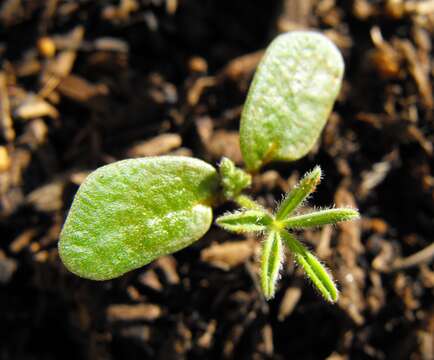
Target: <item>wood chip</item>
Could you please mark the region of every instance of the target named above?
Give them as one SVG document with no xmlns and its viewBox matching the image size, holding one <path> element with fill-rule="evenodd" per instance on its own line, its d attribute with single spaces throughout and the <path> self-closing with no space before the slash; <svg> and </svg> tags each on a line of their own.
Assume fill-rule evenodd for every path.
<svg viewBox="0 0 434 360">
<path fill-rule="evenodd" d="M 217 80 L 213 77 L 199 77 L 188 90 L 187 95 L 187 101 L 190 106 L 194 106 L 199 102 L 200 98 L 205 90 L 207 88 L 215 85 Z"/>
<path fill-rule="evenodd" d="M 151 321 L 155 320 L 161 316 L 162 312 L 161 308 L 157 305 L 151 304 L 138 304 L 134 305 L 120 304 L 110 305 L 107 310 L 107 316 L 109 320 L 113 322 L 116 321 Z"/>
<path fill-rule="evenodd" d="M 208 142 L 203 144 L 206 148 L 209 153 L 216 159 L 220 159 L 223 157 L 227 157 L 231 159 L 235 164 L 241 164 L 243 161 L 240 148 L 239 141 L 239 133 L 235 131 L 229 131 L 221 129 L 214 132 L 212 137 Z"/>
<path fill-rule="evenodd" d="M 411 1 L 405 1 L 404 5 L 405 7 L 406 12 L 410 13 L 414 13 L 420 15 L 432 15 L 434 12 L 434 0 L 417 1 L 413 0 L 413 1 L 409 0 Z"/>
<path fill-rule="evenodd" d="M 166 0 L 166 9 L 167 13 L 171 15 L 175 14 L 178 7 L 178 0 Z"/>
<path fill-rule="evenodd" d="M 197 131 L 199 135 L 201 141 L 204 146 L 211 140 L 214 131 L 213 126 L 213 122 L 211 118 L 207 116 L 205 116 L 197 119 L 195 123 Z"/>
<path fill-rule="evenodd" d="M 40 89 L 38 94 L 43 98 L 49 96 L 55 89 L 63 78 L 70 74 L 71 71 L 76 58 L 76 51 L 84 38 L 84 27 L 80 26 L 76 26 L 70 33 L 54 38 L 53 38 L 57 48 L 66 48 L 66 50 L 60 51 L 56 56 L 51 59 L 47 60 L 46 66 L 45 66 L 40 78 Z"/>
<path fill-rule="evenodd" d="M 27 123 L 25 133 L 18 138 L 18 143 L 28 146 L 33 150 L 35 150 L 42 145 L 46 143 L 48 135 L 48 128 L 44 120 L 40 119 L 35 119 Z"/>
<path fill-rule="evenodd" d="M 428 139 L 426 137 L 421 130 L 417 127 L 412 125 L 412 126 L 407 127 L 407 134 L 409 135 L 410 139 L 417 141 L 422 148 L 426 153 L 427 155 L 432 156 L 434 152 L 434 148 L 432 142 Z"/>
<path fill-rule="evenodd" d="M 87 102 L 93 98 L 99 96 L 106 96 L 109 91 L 106 85 L 100 84 L 93 84 L 85 79 L 81 77 L 76 75 L 70 74 L 61 80 L 57 88 L 58 91 L 64 96 L 75 101 L 84 103 Z"/>
<path fill-rule="evenodd" d="M 27 203 L 33 205 L 36 209 L 40 211 L 47 212 L 57 211 L 62 209 L 63 203 L 63 195 L 64 183 L 61 181 L 57 181 L 40 187 L 30 193 L 26 198 Z"/>
<path fill-rule="evenodd" d="M 242 164 L 242 158 L 240 146 L 239 133 L 235 131 L 221 130 L 214 130 L 213 125 L 213 120 L 205 115 L 196 121 L 196 128 L 202 144 L 206 148 L 207 152 L 211 154 L 213 158 L 219 160 L 223 157 L 226 156 L 237 164 Z"/>
<path fill-rule="evenodd" d="M 258 189 L 258 190 L 264 187 L 269 191 L 273 191 L 277 188 L 286 193 L 289 189 L 288 183 L 283 179 L 277 171 L 273 170 L 268 170 L 263 173 L 253 179 L 254 183 L 251 187 L 255 190 Z"/>
<path fill-rule="evenodd" d="M 10 105 L 8 92 L 7 87 L 7 81 L 6 74 L 0 71 L 0 129 L 5 140 L 9 142 L 15 139 L 15 131 L 13 127 L 12 118 L 10 114 Z"/>
<path fill-rule="evenodd" d="M 90 171 L 75 171 L 77 172 L 73 172 L 70 176 L 69 179 L 73 184 L 77 185 L 81 185 L 85 180 L 90 173 Z"/>
<path fill-rule="evenodd" d="M 274 352 L 273 335 L 273 330 L 270 324 L 268 324 L 263 327 L 261 331 L 262 339 L 261 353 L 271 358 Z"/>
<path fill-rule="evenodd" d="M 429 109 L 433 109 L 434 104 L 432 87 L 430 79 L 429 72 L 432 68 L 423 66 L 420 62 L 415 48 L 411 42 L 407 40 L 400 40 L 398 43 L 399 48 L 407 62 L 409 67 L 409 71 L 415 82 L 417 86 L 422 99 L 424 105 Z"/>
<path fill-rule="evenodd" d="M 358 19 L 362 20 L 366 20 L 375 15 L 378 13 L 378 8 L 372 3 L 367 0 L 355 0 L 353 3 L 353 13 Z"/>
<path fill-rule="evenodd" d="M 6 147 L 4 146 L 0 146 L 0 173 L 7 171 L 10 168 L 11 164 L 11 160 Z"/>
<path fill-rule="evenodd" d="M 333 230 L 332 226 L 328 225 L 327 225 L 322 228 L 321 233 L 321 235 L 318 244 L 316 248 L 316 253 L 320 259 L 325 259 L 329 258 L 332 254 L 332 250 L 330 246 L 331 239 L 333 231 Z"/>
<path fill-rule="evenodd" d="M 372 41 L 376 47 L 369 54 L 369 60 L 372 64 L 374 68 L 381 77 L 385 79 L 390 78 L 395 78 L 399 76 L 401 72 L 401 68 L 402 56 L 394 47 L 384 40 L 380 28 L 377 26 L 373 26 L 370 32 Z"/>
<path fill-rule="evenodd" d="M 390 271 L 396 271 L 404 269 L 411 267 L 429 263 L 434 260 L 434 242 L 420 251 L 406 258 L 402 259 L 396 259 L 392 265 Z"/>
<path fill-rule="evenodd" d="M 38 39 L 37 43 L 37 47 L 39 52 L 42 56 L 47 58 L 51 58 L 55 55 L 56 51 L 56 46 L 53 40 L 49 37 L 42 37 Z"/>
<path fill-rule="evenodd" d="M 42 263 L 47 262 L 47 261 L 49 257 L 49 252 L 47 250 L 43 250 L 38 252 L 34 255 L 34 260 L 37 262 Z"/>
<path fill-rule="evenodd" d="M 339 302 L 339 306 L 345 310 L 350 318 L 357 324 L 362 325 L 365 320 L 363 314 L 366 305 L 364 298 L 363 290 L 365 286 L 365 273 L 358 263 L 358 257 L 364 252 L 364 248 L 361 242 L 361 226 L 360 221 L 354 221 L 350 222 L 345 222 L 338 225 L 340 232 L 338 236 L 338 245 L 337 249 L 342 261 L 339 265 L 338 277 L 342 288 L 341 294 Z M 353 195 L 342 185 L 335 194 L 335 202 L 337 207 L 347 207 L 358 208 Z"/>
<path fill-rule="evenodd" d="M 308 25 L 313 12 L 314 1 L 310 0 L 282 0 L 282 10 L 278 19 L 277 23 L 277 27 L 280 32 L 285 32 L 297 29 L 299 27 L 304 27 Z"/>
<path fill-rule="evenodd" d="M 209 349 L 211 346 L 213 339 L 217 326 L 217 321 L 213 319 L 208 323 L 206 330 L 198 339 L 197 342 L 198 346 L 205 349 Z"/>
<path fill-rule="evenodd" d="M 17 263 L 15 259 L 4 257 L 0 257 L 0 284 L 7 284 L 11 279 L 13 275 L 17 269 Z"/>
<path fill-rule="evenodd" d="M 151 327 L 147 325 L 135 325 L 133 326 L 129 326 L 125 328 L 120 329 L 120 332 L 121 336 L 140 344 L 146 344 L 150 341 L 152 330 L 151 332 Z"/>
<path fill-rule="evenodd" d="M 373 164 L 373 165 L 371 170 L 362 172 L 361 174 L 362 180 L 358 190 L 359 195 L 362 199 L 369 195 L 370 192 L 376 187 L 384 180 L 391 169 L 391 165 L 390 161 L 383 161 Z"/>
<path fill-rule="evenodd" d="M 149 288 L 159 292 L 163 289 L 163 286 L 160 281 L 159 278 L 154 269 L 150 269 L 141 274 L 139 278 L 139 282 L 143 285 Z"/>
<path fill-rule="evenodd" d="M 135 302 L 141 302 L 145 299 L 144 298 L 139 291 L 135 286 L 129 285 L 128 287 L 127 285 L 126 291 L 130 299 Z"/>
<path fill-rule="evenodd" d="M 28 229 L 26 230 L 25 230 L 17 237 L 11 242 L 9 246 L 9 250 L 13 253 L 18 253 L 21 251 L 30 244 L 32 240 L 35 236 L 37 232 L 36 233 L 36 229 Z"/>
<path fill-rule="evenodd" d="M 198 73 L 206 73 L 208 70 L 208 65 L 205 59 L 201 57 L 197 56 L 196 56 L 189 58 L 188 65 L 190 71 Z"/>
<path fill-rule="evenodd" d="M 283 321 L 293 312 L 301 297 L 302 293 L 302 286 L 301 282 L 296 280 L 291 286 L 286 289 L 285 293 L 281 302 L 279 306 L 278 320 Z"/>
<path fill-rule="evenodd" d="M 115 52 L 128 53 L 129 51 L 129 46 L 127 42 L 121 39 L 114 38 L 110 37 L 102 37 L 97 39 L 93 42 L 93 46 L 94 50 L 101 51 L 108 51 Z"/>
<path fill-rule="evenodd" d="M 239 81 L 242 78 L 251 77 L 253 73 L 258 65 L 264 54 L 263 50 L 247 54 L 240 57 L 236 58 L 228 63 L 223 70 L 221 76 L 226 77 L 235 82 Z"/>
<path fill-rule="evenodd" d="M 202 250 L 201 255 L 201 260 L 221 269 L 225 270 L 229 270 L 234 267 L 238 266 L 244 263 L 254 254 L 256 245 L 250 241 L 244 240 L 246 241 L 227 242 L 220 244 L 214 244 L 209 247 Z"/>
<path fill-rule="evenodd" d="M 430 360 L 434 359 L 434 329 L 430 329 L 429 331 L 420 331 L 417 333 L 418 341 L 419 346 L 421 355 L 421 360 Z M 431 317 L 434 317 L 434 315 L 431 315 Z"/>
<path fill-rule="evenodd" d="M 137 157 L 154 156 L 166 154 L 172 150 L 178 148 L 182 143 L 182 139 L 179 134 L 171 133 L 165 133 L 157 136 L 149 140 L 138 143 L 130 148 L 127 152 L 127 157 Z"/>
<path fill-rule="evenodd" d="M 384 291 L 381 277 L 379 272 L 374 271 L 369 272 L 369 277 L 372 285 L 368 292 L 367 299 L 367 303 L 371 312 L 374 314 L 376 314 L 382 309 L 385 304 L 385 300 L 386 296 Z"/>
<path fill-rule="evenodd" d="M 71 50 L 65 50 L 60 53 L 56 56 L 52 62 L 48 63 L 47 68 L 47 81 L 49 81 L 51 77 L 55 77 L 58 82 L 64 77 L 70 74 L 71 71 L 76 58 L 76 52 Z"/>
<path fill-rule="evenodd" d="M 19 105 L 15 108 L 13 112 L 15 117 L 27 120 L 38 118 L 46 116 L 56 119 L 58 118 L 59 114 L 56 108 L 41 98 L 35 95 L 30 95 Z"/>
<path fill-rule="evenodd" d="M 180 279 L 179 275 L 177 271 L 177 263 L 174 257 L 170 255 L 166 256 L 164 256 L 155 261 L 154 265 L 163 272 L 166 281 L 171 285 L 176 285 L 180 283 Z"/>
</svg>

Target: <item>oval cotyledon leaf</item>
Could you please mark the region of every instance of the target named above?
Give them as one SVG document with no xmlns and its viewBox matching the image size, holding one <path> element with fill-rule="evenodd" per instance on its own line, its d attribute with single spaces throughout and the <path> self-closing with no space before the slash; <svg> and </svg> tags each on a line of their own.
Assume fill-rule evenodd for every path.
<svg viewBox="0 0 434 360">
<path fill-rule="evenodd" d="M 76 195 L 60 236 L 59 253 L 64 264 L 72 272 L 82 277 L 97 280 L 111 279 L 144 265 L 163 255 L 172 253 L 189 245 L 203 236 L 212 224 L 212 212 L 211 203 L 218 186 L 218 176 L 216 170 L 210 165 L 200 160 L 186 157 L 163 156 L 146 158 L 125 160 L 104 166 L 91 173 L 80 187 Z"/>
<path fill-rule="evenodd" d="M 310 150 L 319 136 L 327 120 L 340 89 L 344 70 L 344 63 L 338 48 L 328 39 L 319 33 L 304 31 L 296 31 L 280 35 L 270 44 L 254 76 L 241 117 L 240 134 L 241 151 L 248 170 L 255 171 L 265 164 L 273 160 L 294 161 L 306 155 Z"/>
</svg>

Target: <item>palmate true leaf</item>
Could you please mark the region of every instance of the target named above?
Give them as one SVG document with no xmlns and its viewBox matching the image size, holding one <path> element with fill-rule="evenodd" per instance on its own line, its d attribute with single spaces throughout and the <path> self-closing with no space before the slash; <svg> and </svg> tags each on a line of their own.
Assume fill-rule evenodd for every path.
<svg viewBox="0 0 434 360">
<path fill-rule="evenodd" d="M 211 201 L 218 187 L 218 176 L 216 170 L 210 165 L 200 160 L 184 157 L 164 156 L 120 161 L 100 168 L 90 174 L 77 192 L 60 237 L 59 252 L 63 262 L 70 271 L 82 277 L 97 280 L 111 279 L 144 265 L 159 257 L 182 249 L 203 236 L 209 228 L 212 222 Z"/>
<path fill-rule="evenodd" d="M 242 113 L 240 131 L 240 139 L 242 154 L 248 169 L 254 171 L 269 161 L 278 160 L 292 161 L 301 158 L 311 149 L 325 124 L 340 89 L 344 68 L 344 64 L 341 54 L 334 44 L 320 33 L 297 31 L 280 35 L 269 46 L 256 72 Z"/>
</svg>

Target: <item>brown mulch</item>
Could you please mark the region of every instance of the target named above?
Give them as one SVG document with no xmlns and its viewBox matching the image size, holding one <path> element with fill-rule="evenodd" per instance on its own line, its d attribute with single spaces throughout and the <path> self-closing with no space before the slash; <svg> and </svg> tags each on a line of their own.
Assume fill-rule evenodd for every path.
<svg viewBox="0 0 434 360">
<path fill-rule="evenodd" d="M 200 0 L 32 1 L 2 0 L 0 8 L 0 359 L 265 359 L 434 359 L 434 159 L 433 71 L 434 1 L 408 0 L 339 0 L 221 1 Z M 109 282 L 91 282 L 72 275 L 61 265 L 56 248 L 59 232 L 75 192 L 87 174 L 97 167 L 123 158 L 172 154 L 195 156 L 215 164 L 225 155 L 242 164 L 237 131 L 242 105 L 253 73 L 265 47 L 277 33 L 302 28 L 320 29 L 336 43 L 344 55 L 347 67 L 342 92 L 318 145 L 307 157 L 293 164 L 272 164 L 255 177 L 251 193 L 266 206 L 273 206 L 306 170 L 319 163 L 326 175 L 311 204 L 358 206 L 364 218 L 360 221 L 298 234 L 333 271 L 342 293 L 338 305 L 326 304 L 287 257 L 276 298 L 266 303 L 258 290 L 258 251 L 260 239 L 231 235 L 215 227 L 195 245 Z M 221 214 L 230 204 L 215 211 Z"/>
</svg>

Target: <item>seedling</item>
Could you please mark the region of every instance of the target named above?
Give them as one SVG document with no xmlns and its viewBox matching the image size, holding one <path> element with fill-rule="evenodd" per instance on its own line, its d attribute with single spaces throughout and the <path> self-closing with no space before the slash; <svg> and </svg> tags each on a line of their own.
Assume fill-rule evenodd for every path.
<svg viewBox="0 0 434 360">
<path fill-rule="evenodd" d="M 292 231 L 355 219 L 360 215 L 356 209 L 326 209 L 304 214 L 295 213 L 302 203 L 315 189 L 321 178 L 321 171 L 318 166 L 304 176 L 298 185 L 287 194 L 274 212 L 269 211 L 242 192 L 251 184 L 251 177 L 265 164 L 275 160 L 294 161 L 305 155 L 315 143 L 328 117 L 341 85 L 344 65 L 339 51 L 327 38 L 315 32 L 293 32 L 278 36 L 268 48 L 255 74 L 241 118 L 240 138 L 241 148 L 247 171 L 237 168 L 230 159 L 223 158 L 218 169 L 198 159 L 184 157 L 166 156 L 124 160 L 104 166 L 91 173 L 78 190 L 60 236 L 59 253 L 66 267 L 72 272 L 82 277 L 97 280 L 112 279 L 134 269 L 141 267 L 159 257 L 182 249 L 201 238 L 209 229 L 213 220 L 212 208 L 224 201 L 234 201 L 242 210 L 219 217 L 215 223 L 227 230 L 238 233 L 253 232 L 264 234 L 261 259 L 261 286 L 266 299 L 274 297 L 285 244 L 326 301 L 337 302 L 338 291 L 330 275 L 317 258 L 293 235 Z"/>
</svg>

